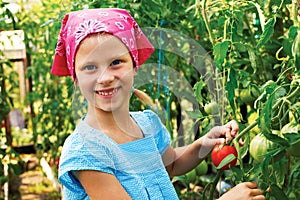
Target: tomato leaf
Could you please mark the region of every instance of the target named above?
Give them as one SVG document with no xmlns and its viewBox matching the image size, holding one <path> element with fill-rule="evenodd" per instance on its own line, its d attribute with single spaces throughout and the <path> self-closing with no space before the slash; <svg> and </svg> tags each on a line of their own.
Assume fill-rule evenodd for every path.
<svg viewBox="0 0 300 200">
<path fill-rule="evenodd" d="M 262 169 L 263 178 L 266 180 L 263 180 L 267 182 L 269 179 L 269 175 L 270 171 L 269 168 L 269 164 L 271 161 L 272 157 L 270 155 L 266 155 L 265 159 L 263 160 L 261 168 L 262 168 Z"/>
<path fill-rule="evenodd" d="M 197 110 L 193 111 L 186 111 L 187 115 L 193 119 L 199 119 L 203 118 L 203 115 L 200 110 Z"/>
<path fill-rule="evenodd" d="M 277 144 L 279 144 L 283 146 L 288 146 L 290 145 L 288 141 L 284 139 L 279 136 L 272 133 L 263 133 L 267 139 Z"/>
<path fill-rule="evenodd" d="M 287 200 L 289 199 L 285 194 L 282 189 L 283 188 L 279 188 L 276 184 L 272 184 L 270 187 L 271 191 L 270 192 L 270 196 L 272 196 L 276 198 L 274 199 Z"/>
<path fill-rule="evenodd" d="M 177 181 L 185 182 L 186 178 L 184 175 L 180 175 L 182 176 L 174 176 L 172 180 L 173 183 Z"/>
<path fill-rule="evenodd" d="M 226 57 L 228 49 L 229 41 L 222 41 L 224 42 L 220 42 L 216 44 L 213 48 L 213 52 L 214 58 L 215 63 L 218 69 L 222 70 L 222 65 L 224 61 L 224 60 Z"/>
<path fill-rule="evenodd" d="M 285 167 L 286 163 L 287 162 L 275 162 L 277 163 L 274 163 L 273 167 L 278 170 L 275 170 L 274 172 L 276 180 L 276 183 L 280 184 L 278 185 L 283 185 L 285 180 L 285 174 L 289 173 L 288 172 L 287 168 Z"/>
<path fill-rule="evenodd" d="M 292 26 L 289 28 L 289 32 L 288 35 L 289 39 L 292 39 L 293 40 L 297 37 L 298 33 L 298 26 Z"/>
<path fill-rule="evenodd" d="M 202 80 L 199 81 L 194 85 L 193 90 L 194 88 L 194 93 L 199 103 L 203 101 L 202 92 L 202 88 L 203 90 L 204 85 Z"/>
<path fill-rule="evenodd" d="M 265 28 L 263 33 L 257 45 L 257 48 L 259 48 L 265 44 L 270 40 L 273 35 L 274 31 L 274 26 L 276 22 L 276 18 L 274 17 L 270 19 L 269 19 L 265 25 L 265 27 L 263 28 Z"/>
<path fill-rule="evenodd" d="M 244 171 L 239 168 L 235 167 L 231 168 L 235 178 L 236 178 L 236 180 L 242 181 L 244 177 L 244 173 L 245 175 Z"/>
<path fill-rule="evenodd" d="M 237 81 L 236 79 L 237 75 L 234 69 L 231 67 L 229 71 L 228 80 L 225 87 L 226 87 L 226 91 L 228 92 L 228 99 L 231 106 L 233 110 L 233 113 L 235 113 L 235 104 L 234 100 L 235 94 L 235 90 L 237 87 Z"/>
<path fill-rule="evenodd" d="M 236 156 L 234 154 L 231 154 L 227 155 L 220 163 L 218 167 L 217 165 L 217 169 L 220 169 L 235 159 L 236 159 Z"/>
<path fill-rule="evenodd" d="M 289 146 L 293 146 L 292 145 L 297 143 L 300 142 L 300 134 L 290 133 L 286 133 L 285 132 L 284 137 L 288 140 Z"/>
</svg>

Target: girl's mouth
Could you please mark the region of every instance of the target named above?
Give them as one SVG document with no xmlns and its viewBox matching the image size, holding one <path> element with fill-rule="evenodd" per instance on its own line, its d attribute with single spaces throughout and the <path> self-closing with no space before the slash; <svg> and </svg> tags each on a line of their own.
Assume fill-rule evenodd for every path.
<svg viewBox="0 0 300 200">
<path fill-rule="evenodd" d="M 118 91 L 120 88 L 121 87 L 116 87 L 118 88 L 114 88 L 102 90 L 96 90 L 95 92 L 99 95 L 100 95 L 104 97 L 111 97 L 115 95 Z"/>
</svg>

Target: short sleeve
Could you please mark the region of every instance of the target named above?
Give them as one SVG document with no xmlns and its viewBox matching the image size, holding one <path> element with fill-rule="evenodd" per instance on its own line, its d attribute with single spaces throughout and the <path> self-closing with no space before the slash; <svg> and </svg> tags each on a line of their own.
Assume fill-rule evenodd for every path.
<svg viewBox="0 0 300 200">
<path fill-rule="evenodd" d="M 89 134 L 87 134 L 83 138 L 81 134 L 75 132 L 69 136 L 65 142 L 63 147 L 62 154 L 60 159 L 59 174 L 58 178 L 62 185 L 67 188 L 67 193 L 75 193 L 79 196 L 84 196 L 86 194 L 82 186 L 78 180 L 71 171 L 86 170 L 95 170 L 111 174 L 115 173 L 114 172 L 114 167 L 112 159 L 110 154 L 106 147 L 100 142 L 98 138 L 91 138 Z"/>
<path fill-rule="evenodd" d="M 152 129 L 154 133 L 154 137 L 160 154 L 163 155 L 169 146 L 170 144 L 171 139 L 170 138 L 170 134 L 168 130 L 167 130 L 165 126 L 162 122 L 157 114 L 150 110 L 147 110 L 143 112 L 148 118 L 150 121 Z"/>
<path fill-rule="evenodd" d="M 88 195 L 84 192 L 83 191 L 78 193 L 79 192 L 73 192 L 66 187 L 64 185 L 62 189 L 62 195 L 63 193 L 64 200 L 72 200 L 76 199 L 87 200 L 89 199 Z"/>
</svg>

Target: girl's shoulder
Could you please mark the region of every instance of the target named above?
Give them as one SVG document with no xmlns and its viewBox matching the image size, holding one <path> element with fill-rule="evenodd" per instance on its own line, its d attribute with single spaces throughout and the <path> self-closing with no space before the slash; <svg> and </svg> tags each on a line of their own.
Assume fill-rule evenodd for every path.
<svg viewBox="0 0 300 200">
<path fill-rule="evenodd" d="M 144 132 L 145 133 L 149 133 L 152 135 L 157 136 L 157 134 L 162 132 L 164 133 L 168 133 L 165 126 L 158 115 L 154 111 L 150 110 L 143 110 L 145 111 L 133 112 L 130 113 L 140 127 Z"/>
<path fill-rule="evenodd" d="M 162 123 L 159 117 L 154 111 L 150 110 L 143 110 L 145 111 L 131 112 L 130 111 L 130 115 L 135 119 L 138 124 L 149 125 L 147 126 L 152 126 L 156 124 L 162 125 Z"/>
<path fill-rule="evenodd" d="M 82 119 L 77 125 L 74 131 L 67 138 L 64 143 L 63 148 L 68 149 L 70 148 L 73 151 L 79 150 L 84 150 L 92 148 L 100 148 L 102 149 L 106 147 L 104 146 L 110 146 L 114 144 L 110 138 L 106 135 L 100 131 L 95 129 L 90 126 Z"/>
</svg>

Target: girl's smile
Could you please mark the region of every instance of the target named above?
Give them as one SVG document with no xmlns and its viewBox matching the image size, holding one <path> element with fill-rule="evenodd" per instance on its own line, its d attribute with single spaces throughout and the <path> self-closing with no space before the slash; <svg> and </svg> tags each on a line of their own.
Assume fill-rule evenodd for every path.
<svg viewBox="0 0 300 200">
<path fill-rule="evenodd" d="M 112 88 L 101 90 L 95 90 L 95 93 L 101 97 L 104 98 L 110 98 L 114 97 L 121 87 L 116 87 L 118 88 Z"/>
</svg>

